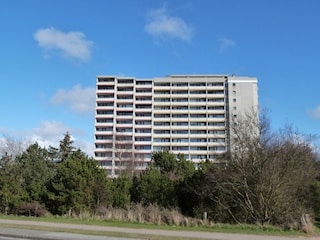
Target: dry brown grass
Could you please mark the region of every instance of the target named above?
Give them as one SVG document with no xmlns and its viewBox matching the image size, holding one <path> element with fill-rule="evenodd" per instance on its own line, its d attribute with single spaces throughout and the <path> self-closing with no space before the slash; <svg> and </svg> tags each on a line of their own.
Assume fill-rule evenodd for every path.
<svg viewBox="0 0 320 240">
<path fill-rule="evenodd" d="M 95 214 L 91 214 L 88 212 L 83 212 L 78 215 L 73 217 L 81 219 L 104 220 L 113 220 L 129 222 L 136 223 L 143 223 L 159 225 L 185 226 L 198 226 L 211 224 L 209 222 L 204 220 L 187 217 L 181 214 L 178 210 L 174 209 L 167 209 L 161 208 L 156 205 L 143 206 L 142 204 L 133 204 L 124 209 L 109 207 L 101 207 Z"/>
</svg>

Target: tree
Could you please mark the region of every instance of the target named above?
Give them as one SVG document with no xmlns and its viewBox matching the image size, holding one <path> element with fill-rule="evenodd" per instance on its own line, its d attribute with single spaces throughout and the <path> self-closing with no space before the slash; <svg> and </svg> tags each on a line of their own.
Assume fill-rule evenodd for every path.
<svg viewBox="0 0 320 240">
<path fill-rule="evenodd" d="M 26 143 L 20 139 L 17 139 L 11 136 L 4 134 L 2 134 L 4 138 L 0 139 L 0 156 L 2 156 L 6 155 L 12 157 L 12 159 L 21 154 L 25 149 Z"/>
<path fill-rule="evenodd" d="M 306 136 L 295 131 L 290 127 L 286 127 L 277 133 L 271 132 L 267 117 L 264 116 L 257 119 L 255 114 L 249 113 L 243 116 L 238 116 L 232 127 L 232 139 L 233 147 L 229 153 L 223 157 L 227 162 L 226 168 L 212 168 L 207 171 L 204 183 L 201 187 L 205 195 L 209 197 L 213 204 L 212 213 L 216 221 L 222 221 L 233 222 L 290 225 L 300 221 L 302 215 L 312 212 L 311 208 L 310 187 L 316 176 L 315 169 L 316 157 L 312 148 L 312 140 Z"/>
<path fill-rule="evenodd" d="M 112 179 L 111 189 L 112 193 L 112 206 L 114 207 L 121 208 L 125 208 L 129 206 L 131 202 L 131 200 L 130 189 L 132 184 L 132 180 L 127 173 L 123 172 L 124 173 L 121 173 L 119 177 L 115 178 Z"/>
<path fill-rule="evenodd" d="M 176 207 L 176 200 L 174 188 L 175 188 L 174 182 L 170 179 L 168 175 L 163 173 L 158 169 L 154 168 L 150 168 L 143 172 L 142 172 L 139 178 L 134 178 L 133 186 L 131 190 L 132 196 L 134 202 L 139 202 L 145 205 L 156 204 L 163 207 L 172 208 Z"/>
<path fill-rule="evenodd" d="M 15 162 L 11 159 L 13 158 L 7 154 L 4 154 L 0 159 L 0 208 L 2 213 L 6 215 L 13 212 L 19 205 L 21 200 L 26 193 L 21 186 L 19 180 L 19 176 Z"/>
<path fill-rule="evenodd" d="M 48 207 L 51 212 L 57 214 L 64 214 L 68 213 L 70 215 L 74 213 L 77 214 L 85 210 L 94 211 L 100 206 L 108 203 L 110 198 L 108 189 L 107 178 L 104 171 L 98 167 L 96 161 L 92 158 L 90 158 L 81 151 L 77 150 L 69 154 L 67 158 L 64 161 L 57 165 L 56 174 L 50 182 L 48 187 L 50 191 L 48 195 Z"/>
<path fill-rule="evenodd" d="M 22 187 L 24 188 L 27 194 L 23 200 L 29 202 L 33 201 L 40 202 L 44 200 L 43 198 L 47 193 L 46 185 L 49 179 L 54 175 L 53 166 L 48 153 L 46 149 L 41 147 L 36 143 L 29 146 L 16 160 L 19 171 L 19 176 Z"/>
<path fill-rule="evenodd" d="M 60 142 L 59 146 L 58 155 L 59 161 L 63 161 L 67 159 L 70 153 L 71 154 L 74 150 L 74 148 L 72 144 L 73 144 L 73 140 L 71 140 L 71 136 L 67 131 L 64 135 L 64 137 Z"/>
</svg>

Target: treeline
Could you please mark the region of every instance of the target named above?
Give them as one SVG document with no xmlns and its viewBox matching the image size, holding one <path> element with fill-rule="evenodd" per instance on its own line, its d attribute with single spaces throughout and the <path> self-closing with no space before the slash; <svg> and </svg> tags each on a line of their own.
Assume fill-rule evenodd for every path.
<svg viewBox="0 0 320 240">
<path fill-rule="evenodd" d="M 66 133 L 58 148 L 42 148 L 36 142 L 17 155 L 3 154 L 0 160 L 0 210 L 2 214 L 14 214 L 43 215 L 48 213 L 56 215 L 76 215 L 86 212 L 98 215 L 105 214 L 108 209 L 128 209 L 137 204 L 146 209 L 151 206 L 178 211 L 186 216 L 201 219 L 205 216 L 208 221 L 226 223 L 270 224 L 295 229 L 305 229 L 308 225 L 320 220 L 320 166 L 311 140 L 287 127 L 275 133 L 270 130 L 267 119 L 263 117 L 258 120 L 250 116 L 237 119 L 233 132 L 232 152 L 216 158 L 215 163 L 204 160 L 196 167 L 182 155 L 177 156 L 166 151 L 152 153 L 152 161 L 147 170 L 140 173 L 124 170 L 118 178 L 108 179 L 104 170 L 100 169 L 94 159 L 89 157 L 79 149 L 73 147 L 70 135 Z"/>
</svg>

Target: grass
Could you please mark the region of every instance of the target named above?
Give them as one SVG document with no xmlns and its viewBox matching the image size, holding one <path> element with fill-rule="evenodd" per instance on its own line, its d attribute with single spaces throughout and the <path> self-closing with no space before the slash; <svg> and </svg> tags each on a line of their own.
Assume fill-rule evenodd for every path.
<svg viewBox="0 0 320 240">
<path fill-rule="evenodd" d="M 70 218 L 58 216 L 41 217 L 37 218 L 33 217 L 13 216 L 3 216 L 2 214 L 1 219 L 33 221 L 38 221 L 56 223 L 81 224 L 126 228 L 145 229 L 170 230 L 183 231 L 196 231 L 213 232 L 234 233 L 249 234 L 266 235 L 289 236 L 307 236 L 303 233 L 298 231 L 293 231 L 285 230 L 279 227 L 273 226 L 265 226 L 241 224 L 234 225 L 228 224 L 218 224 L 199 226 L 195 227 L 189 226 L 176 226 L 160 225 L 136 223 L 120 221 L 116 221 L 88 218 Z M 157 240 L 170 239 L 179 239 L 178 237 L 159 236 L 144 234 L 139 234 L 99 231 L 75 229 L 63 229 L 55 227 L 33 226 L 10 224 L 0 224 L 4 227 L 16 227 L 24 229 L 45 230 L 53 231 L 74 233 L 94 235 L 119 237 L 138 238 Z M 319 234 L 319 229 L 316 229 L 316 234 Z M 186 239 L 185 237 L 180 239 Z"/>
</svg>

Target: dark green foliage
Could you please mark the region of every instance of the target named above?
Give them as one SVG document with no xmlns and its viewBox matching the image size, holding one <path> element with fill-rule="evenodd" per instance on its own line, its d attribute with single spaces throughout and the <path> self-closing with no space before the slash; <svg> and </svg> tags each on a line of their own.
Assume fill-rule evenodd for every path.
<svg viewBox="0 0 320 240">
<path fill-rule="evenodd" d="M 0 208 L 2 213 L 6 215 L 6 214 L 11 213 L 20 205 L 21 199 L 25 196 L 26 192 L 21 186 L 19 180 L 20 180 L 19 175 L 17 170 L 17 166 L 14 162 L 11 156 L 6 154 L 0 158 L 0 167 L 1 165 L 0 172 Z"/>
<path fill-rule="evenodd" d="M 129 206 L 131 202 L 130 189 L 132 184 L 132 180 L 131 179 L 126 173 L 123 173 L 117 178 L 112 179 L 111 189 L 112 193 L 112 206 L 115 207 L 121 208 L 125 208 Z"/>
<path fill-rule="evenodd" d="M 82 211 L 87 210 L 91 210 L 95 211 L 101 205 L 107 204 L 109 199 L 107 185 L 107 180 L 104 171 L 98 168 L 96 162 L 79 150 L 73 152 L 62 162 L 57 165 L 55 177 L 49 182 L 48 207 L 51 212 L 57 214 L 78 214 Z"/>
<path fill-rule="evenodd" d="M 151 168 L 142 173 L 139 178 L 135 178 L 133 187 L 135 187 L 135 193 L 133 201 L 136 202 L 140 202 L 145 205 L 156 204 L 163 207 L 171 208 L 176 206 L 175 196 L 174 189 L 174 183 L 167 174 L 161 173 L 160 169 Z"/>
<path fill-rule="evenodd" d="M 16 158 L 16 162 L 19 174 L 20 181 L 21 187 L 26 190 L 26 195 L 23 200 L 27 202 L 33 202 L 31 201 L 42 202 L 44 197 L 47 192 L 46 185 L 49 180 L 53 175 L 53 164 L 50 159 L 48 153 L 46 149 L 42 148 L 36 143 L 29 146 L 21 155 Z"/>
<path fill-rule="evenodd" d="M 69 133 L 67 132 L 64 136 L 63 140 L 60 141 L 58 155 L 58 159 L 59 161 L 63 161 L 67 159 L 69 155 L 70 154 L 74 151 L 73 142 Z"/>
</svg>

